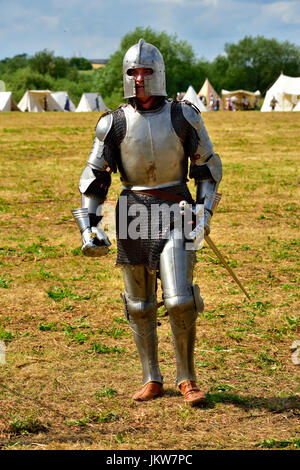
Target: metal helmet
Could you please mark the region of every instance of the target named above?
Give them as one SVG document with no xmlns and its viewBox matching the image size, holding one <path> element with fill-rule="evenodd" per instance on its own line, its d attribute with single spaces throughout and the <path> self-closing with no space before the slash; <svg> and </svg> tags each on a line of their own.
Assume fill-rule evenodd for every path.
<svg viewBox="0 0 300 470">
<path fill-rule="evenodd" d="M 144 39 L 140 39 L 138 43 L 128 49 L 123 60 L 123 72 L 124 94 L 124 98 L 132 98 L 136 96 L 136 86 L 134 77 L 129 75 L 128 72 L 130 69 L 141 68 L 150 68 L 154 71 L 152 74 L 144 77 L 144 83 L 145 93 L 150 96 L 167 96 L 165 81 L 165 69 L 163 57 L 159 50 L 151 44 L 145 42 Z"/>
</svg>

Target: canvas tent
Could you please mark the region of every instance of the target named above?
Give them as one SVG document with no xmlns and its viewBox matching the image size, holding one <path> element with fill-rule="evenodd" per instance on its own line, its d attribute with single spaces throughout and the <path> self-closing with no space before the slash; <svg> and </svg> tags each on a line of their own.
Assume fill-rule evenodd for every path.
<svg viewBox="0 0 300 470">
<path fill-rule="evenodd" d="M 218 99 L 221 107 L 222 107 L 222 102 L 220 97 L 211 84 L 207 78 L 206 78 L 199 92 L 198 91 L 198 95 L 199 99 L 201 97 L 205 98 L 204 104 L 206 103 L 207 108 L 210 108 L 211 97 L 213 97 L 214 105 L 214 107 L 217 102 Z M 213 108 L 210 109 L 213 110 Z"/>
<path fill-rule="evenodd" d="M 33 112 L 54 111 L 63 111 L 59 104 L 55 101 L 50 90 L 27 90 L 18 104 L 18 107 L 23 111 Z M 45 102 L 46 104 L 46 110 L 45 107 Z"/>
<path fill-rule="evenodd" d="M 265 112 L 272 111 L 271 106 L 271 101 L 274 97 L 277 102 L 274 111 L 292 111 L 297 105 L 297 103 L 300 98 L 300 77 L 292 77 L 281 74 L 274 84 L 270 87 L 266 94 L 261 110 L 261 111 Z"/>
<path fill-rule="evenodd" d="M 77 108 L 76 107 L 76 112 L 82 112 L 101 111 L 105 111 L 109 110 L 106 106 L 101 96 L 97 93 L 84 93 L 81 98 Z"/>
<path fill-rule="evenodd" d="M 58 104 L 60 108 L 64 111 L 70 111 L 75 112 L 76 110 L 76 108 L 74 104 L 71 100 L 67 92 L 63 91 L 59 91 L 61 92 L 52 92 L 51 95 Z"/>
<path fill-rule="evenodd" d="M 296 105 L 294 109 L 293 107 L 293 111 L 299 111 L 300 113 L 300 98 Z"/>
<path fill-rule="evenodd" d="M 182 100 L 186 100 L 191 102 L 193 104 L 201 111 L 207 111 L 207 109 L 203 103 L 199 98 L 196 92 L 192 86 L 191 84 L 182 99 Z"/>
<path fill-rule="evenodd" d="M 260 94 L 261 96 L 259 89 L 255 92 L 251 92 L 246 90 L 241 90 L 243 89 L 232 91 L 228 91 L 223 89 L 221 92 L 222 102 L 224 109 L 228 109 L 227 104 L 229 100 L 233 101 L 237 110 L 245 109 L 243 102 L 244 98 L 249 102 L 249 106 L 246 109 L 255 109 L 258 105 Z"/>
<path fill-rule="evenodd" d="M 20 111 L 13 97 L 12 92 L 0 92 L 0 112 L 13 111 Z"/>
</svg>

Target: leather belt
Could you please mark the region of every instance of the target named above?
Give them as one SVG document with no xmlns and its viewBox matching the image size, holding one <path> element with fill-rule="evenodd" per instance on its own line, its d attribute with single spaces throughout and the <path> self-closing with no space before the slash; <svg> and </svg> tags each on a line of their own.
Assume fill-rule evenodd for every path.
<svg viewBox="0 0 300 470">
<path fill-rule="evenodd" d="M 133 193 L 145 195 L 158 199 L 170 201 L 172 202 L 177 203 L 181 202 L 184 198 L 185 197 L 179 195 L 159 190 L 160 189 L 151 189 L 147 190 L 131 190 Z"/>
</svg>

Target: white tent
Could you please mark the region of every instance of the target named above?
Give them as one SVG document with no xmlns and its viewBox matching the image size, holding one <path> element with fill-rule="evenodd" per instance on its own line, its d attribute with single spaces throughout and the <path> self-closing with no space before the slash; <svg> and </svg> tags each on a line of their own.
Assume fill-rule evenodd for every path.
<svg viewBox="0 0 300 470">
<path fill-rule="evenodd" d="M 76 108 L 74 104 L 71 100 L 67 92 L 63 91 L 59 91 L 61 92 L 52 92 L 51 95 L 58 104 L 60 108 L 64 111 L 71 111 L 75 112 L 76 110 Z M 69 109 L 67 109 L 67 108 L 69 104 Z"/>
<path fill-rule="evenodd" d="M 64 111 L 51 95 L 53 93 L 49 90 L 27 90 L 18 104 L 18 107 L 23 111 L 33 112 L 54 111 Z"/>
<path fill-rule="evenodd" d="M 0 92 L 0 112 L 13 111 L 20 111 L 13 97 L 12 92 Z"/>
<path fill-rule="evenodd" d="M 228 100 L 235 102 L 235 106 L 237 110 L 244 109 L 255 109 L 258 104 L 260 95 L 261 95 L 259 90 L 252 92 L 245 90 L 241 89 L 233 91 L 230 91 L 222 89 L 221 92 L 222 103 L 225 110 L 228 110 Z M 249 104 L 245 107 L 243 101 L 245 97 Z"/>
<path fill-rule="evenodd" d="M 275 105 L 274 111 L 292 111 L 295 106 L 300 98 L 300 77 L 291 77 L 281 74 L 274 84 L 270 88 L 267 92 L 262 106 L 261 111 L 265 112 L 272 111 L 271 102 L 274 97 L 277 102 Z"/>
<path fill-rule="evenodd" d="M 300 100 L 299 100 L 296 105 L 293 109 L 293 111 L 299 111 L 300 113 Z"/>
<path fill-rule="evenodd" d="M 182 100 L 186 100 L 191 102 L 193 104 L 201 111 L 208 111 L 208 110 L 198 96 L 191 84 L 182 99 Z"/>
<path fill-rule="evenodd" d="M 97 93 L 84 93 L 81 98 L 77 108 L 76 107 L 76 112 L 82 112 L 101 111 L 105 111 L 109 110 L 106 106 L 101 96 Z"/>
</svg>

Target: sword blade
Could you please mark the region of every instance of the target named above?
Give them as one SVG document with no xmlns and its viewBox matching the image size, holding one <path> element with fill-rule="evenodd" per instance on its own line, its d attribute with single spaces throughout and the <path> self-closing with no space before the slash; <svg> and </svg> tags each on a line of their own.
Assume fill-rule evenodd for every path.
<svg viewBox="0 0 300 470">
<path fill-rule="evenodd" d="M 223 256 L 215 244 L 209 236 L 210 235 L 205 235 L 204 237 L 206 241 L 210 247 L 214 252 L 223 265 L 238 285 L 247 297 L 250 301 L 251 300 L 249 295 L 246 290 L 241 283 L 232 269 L 228 264 Z"/>
</svg>

